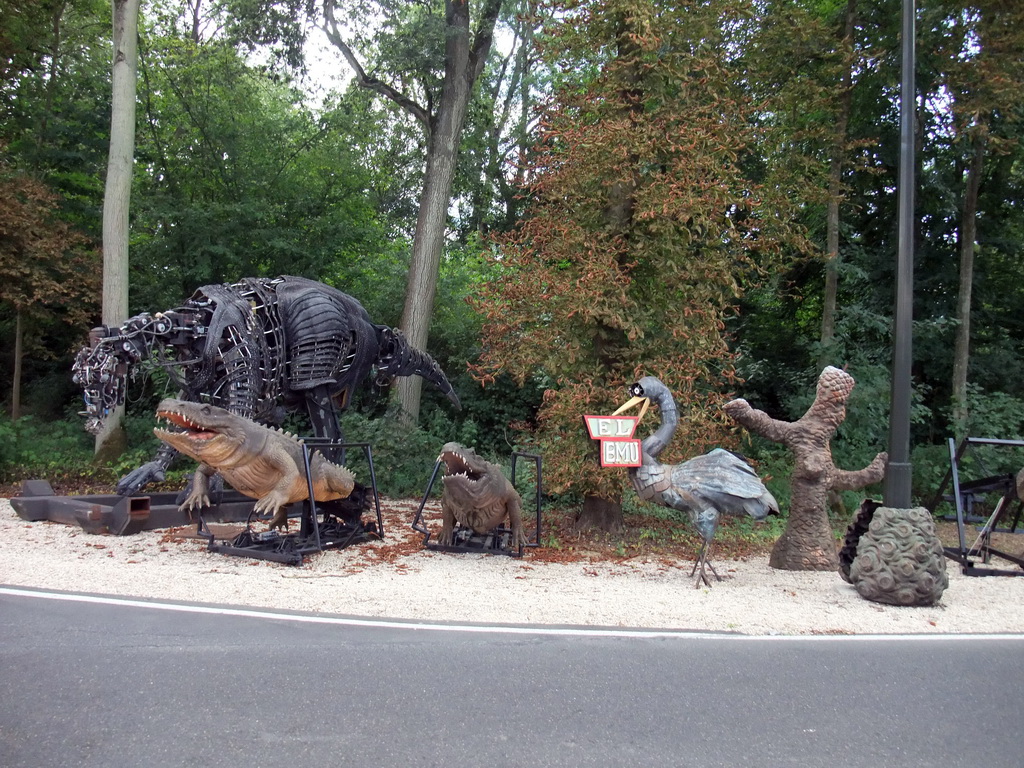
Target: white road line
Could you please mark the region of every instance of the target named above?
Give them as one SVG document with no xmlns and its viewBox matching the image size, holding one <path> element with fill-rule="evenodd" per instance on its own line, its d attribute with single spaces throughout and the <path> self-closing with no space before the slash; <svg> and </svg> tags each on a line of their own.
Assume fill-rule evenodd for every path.
<svg viewBox="0 0 1024 768">
<path fill-rule="evenodd" d="M 266 610 L 159 602 L 117 597 L 54 592 L 0 586 L 0 595 L 151 609 L 187 613 L 217 615 L 319 624 L 446 632 L 594 637 L 695 639 L 702 640 L 825 642 L 833 641 L 911 641 L 924 642 L 947 641 L 1011 640 L 1024 641 L 1024 634 L 942 634 L 934 633 L 838 635 L 751 635 L 681 630 L 660 630 L 571 627 L 444 624 L 394 620 L 280 613 Z"/>
</svg>

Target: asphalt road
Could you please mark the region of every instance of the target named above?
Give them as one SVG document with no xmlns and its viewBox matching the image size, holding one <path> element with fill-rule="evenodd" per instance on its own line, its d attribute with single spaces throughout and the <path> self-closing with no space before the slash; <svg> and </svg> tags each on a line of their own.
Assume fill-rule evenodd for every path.
<svg viewBox="0 0 1024 768">
<path fill-rule="evenodd" d="M 976 766 L 1018 768 L 1024 767 L 1024 636 L 896 638 L 751 638 L 727 635 L 513 631 L 348 623 L 335 617 L 294 616 L 122 603 L 68 601 L 0 588 L 0 765 L 6 768 L 206 766 L 447 766 L 810 766 Z"/>
</svg>

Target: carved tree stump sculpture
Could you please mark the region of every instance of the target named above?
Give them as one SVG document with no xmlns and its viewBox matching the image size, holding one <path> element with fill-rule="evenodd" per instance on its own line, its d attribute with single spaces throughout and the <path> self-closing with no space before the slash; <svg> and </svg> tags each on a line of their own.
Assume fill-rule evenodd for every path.
<svg viewBox="0 0 1024 768">
<path fill-rule="evenodd" d="M 786 570 L 838 570 L 838 555 L 827 513 L 827 497 L 830 490 L 856 490 L 880 481 L 884 475 L 887 453 L 879 453 L 867 467 L 858 471 L 839 470 L 833 463 L 829 441 L 846 416 L 846 403 L 855 383 L 849 373 L 828 365 L 819 376 L 815 400 L 806 413 L 796 422 L 779 421 L 752 407 L 743 399 L 735 399 L 723 406 L 731 418 L 752 432 L 786 446 L 794 455 L 794 466 L 790 484 L 791 498 L 787 527 L 773 549 L 770 560 L 771 567 Z"/>
</svg>

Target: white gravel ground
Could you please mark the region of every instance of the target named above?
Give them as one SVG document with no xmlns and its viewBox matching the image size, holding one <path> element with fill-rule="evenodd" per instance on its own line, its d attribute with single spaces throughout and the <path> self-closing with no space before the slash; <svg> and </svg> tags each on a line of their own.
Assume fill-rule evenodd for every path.
<svg viewBox="0 0 1024 768">
<path fill-rule="evenodd" d="M 950 584 L 938 606 L 922 608 L 893 607 L 866 601 L 834 573 L 776 571 L 764 560 L 716 562 L 722 581 L 711 588 L 694 589 L 689 562 L 552 563 L 501 556 L 439 553 L 421 549 L 395 559 L 379 557 L 390 540 L 409 536 L 407 523 L 387 527 L 388 540 L 324 552 L 295 567 L 207 552 L 203 541 L 168 537 L 167 531 L 151 531 L 133 536 L 96 536 L 59 523 L 28 523 L 17 517 L 7 499 L 0 499 L 0 585 L 227 605 L 279 608 L 297 611 L 426 621 L 598 626 L 735 632 L 753 634 L 1024 633 L 1024 578 L 964 577 L 955 563 L 947 561 Z"/>
</svg>

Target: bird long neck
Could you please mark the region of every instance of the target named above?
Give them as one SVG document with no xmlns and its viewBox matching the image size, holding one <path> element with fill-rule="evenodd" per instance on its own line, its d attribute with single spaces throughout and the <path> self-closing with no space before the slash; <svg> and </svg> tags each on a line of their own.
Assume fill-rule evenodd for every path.
<svg viewBox="0 0 1024 768">
<path fill-rule="evenodd" d="M 674 401 L 670 398 L 663 398 L 658 401 L 661 418 L 661 425 L 656 431 L 642 441 L 643 463 L 657 463 L 653 461 L 664 451 L 672 438 L 678 423 L 678 413 Z M 647 461 L 648 457 L 651 461 Z"/>
</svg>

